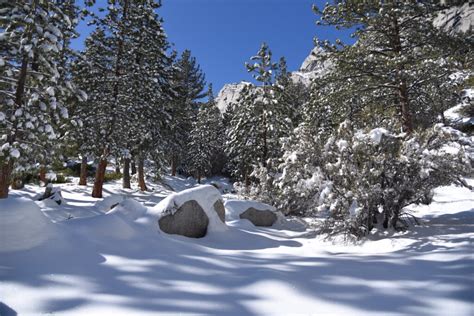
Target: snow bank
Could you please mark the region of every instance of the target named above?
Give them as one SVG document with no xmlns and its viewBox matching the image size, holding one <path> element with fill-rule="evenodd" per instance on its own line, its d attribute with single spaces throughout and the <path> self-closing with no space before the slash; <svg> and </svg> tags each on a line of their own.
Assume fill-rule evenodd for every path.
<svg viewBox="0 0 474 316">
<path fill-rule="evenodd" d="M 126 199 L 124 196 L 120 195 L 112 195 L 108 197 L 107 197 L 100 201 L 96 201 L 95 207 L 96 209 L 105 213 L 109 212 L 112 208 L 114 206 L 121 203 L 122 202 Z"/>
<path fill-rule="evenodd" d="M 27 250 L 35 247 L 43 243 L 53 237 L 56 228 L 52 222 L 43 214 L 39 207 L 34 201 L 24 198 L 19 198 L 12 197 L 0 200 L 0 252 Z"/>
<path fill-rule="evenodd" d="M 226 225 L 220 219 L 217 213 L 214 209 L 214 204 L 218 201 L 223 199 L 219 191 L 213 185 L 203 185 L 196 187 L 172 194 L 167 197 L 150 210 L 149 208 L 149 214 L 153 215 L 159 219 L 164 216 L 175 213 L 181 205 L 188 201 L 195 200 L 204 211 L 209 219 L 208 232 L 221 232 L 227 230 Z"/>
<path fill-rule="evenodd" d="M 275 207 L 267 204 L 255 201 L 247 200 L 241 200 L 233 199 L 231 200 L 227 200 L 224 204 L 226 211 L 226 220 L 240 220 L 240 215 L 248 209 L 253 208 L 257 210 L 268 210 L 277 213 Z"/>
<path fill-rule="evenodd" d="M 133 199 L 125 199 L 106 214 L 115 214 L 120 216 L 128 220 L 133 221 L 137 220 L 138 218 L 143 216 L 147 212 L 147 208 L 141 203 Z"/>
<path fill-rule="evenodd" d="M 136 231 L 124 217 L 116 214 L 104 214 L 87 218 L 69 220 L 68 224 L 75 227 L 75 230 L 88 238 L 99 240 L 103 240 L 105 238 L 123 240 L 127 240 L 137 235 Z"/>
</svg>

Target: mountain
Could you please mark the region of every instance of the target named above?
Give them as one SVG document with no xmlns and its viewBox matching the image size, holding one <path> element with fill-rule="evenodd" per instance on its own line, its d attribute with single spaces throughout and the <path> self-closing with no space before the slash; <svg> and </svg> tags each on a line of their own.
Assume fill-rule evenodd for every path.
<svg viewBox="0 0 474 316">
<path fill-rule="evenodd" d="M 227 107 L 232 103 L 236 102 L 242 91 L 244 87 L 248 86 L 251 83 L 247 82 L 241 82 L 239 83 L 235 83 L 225 84 L 218 94 L 215 100 L 216 101 L 216 105 L 222 113 L 226 112 Z"/>
<path fill-rule="evenodd" d="M 325 52 L 321 48 L 315 47 L 302 64 L 299 70 L 291 73 L 291 77 L 294 82 L 302 83 L 307 86 L 311 85 L 311 80 L 326 73 L 330 68 L 330 63 L 327 61 L 321 61 L 319 57 Z M 221 89 L 216 98 L 216 102 L 217 106 L 222 113 L 226 112 L 229 105 L 238 99 L 243 88 L 251 83 L 243 81 L 239 83 L 233 83 L 227 84 Z"/>
</svg>

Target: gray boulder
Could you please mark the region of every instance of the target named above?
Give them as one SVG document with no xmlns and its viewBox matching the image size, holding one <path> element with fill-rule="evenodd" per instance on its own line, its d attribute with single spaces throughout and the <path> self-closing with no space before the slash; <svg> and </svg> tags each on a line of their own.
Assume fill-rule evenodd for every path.
<svg viewBox="0 0 474 316">
<path fill-rule="evenodd" d="M 238 216 L 242 219 L 246 219 L 253 223 L 256 226 L 262 226 L 267 227 L 271 226 L 275 223 L 277 219 L 277 215 L 273 211 L 267 210 L 258 210 L 252 207 L 249 208 Z"/>
<path fill-rule="evenodd" d="M 225 208 L 223 203 L 222 200 L 217 200 L 214 204 L 213 206 L 220 219 L 224 224 L 225 222 Z"/>
<path fill-rule="evenodd" d="M 193 238 L 200 238 L 206 235 L 209 222 L 209 218 L 196 200 L 190 200 L 181 205 L 174 214 L 167 214 L 159 219 L 159 226 L 162 231 L 169 234 L 176 234 Z"/>
</svg>

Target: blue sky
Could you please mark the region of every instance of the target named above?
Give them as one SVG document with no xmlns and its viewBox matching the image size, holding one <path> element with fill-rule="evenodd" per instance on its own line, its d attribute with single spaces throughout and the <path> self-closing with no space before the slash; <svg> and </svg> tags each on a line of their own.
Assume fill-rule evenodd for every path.
<svg viewBox="0 0 474 316">
<path fill-rule="evenodd" d="M 312 3 L 321 6 L 327 1 L 313 0 L 162 0 L 163 6 L 157 11 L 164 20 L 164 28 L 170 41 L 179 52 L 189 48 L 196 58 L 206 76 L 206 80 L 213 84 L 215 95 L 225 83 L 238 82 L 242 80 L 252 81 L 251 75 L 246 72 L 244 64 L 253 55 L 257 52 L 262 42 L 266 41 L 272 51 L 276 62 L 282 55 L 286 57 L 289 71 L 298 69 L 313 47 L 313 36 L 332 40 L 339 38 L 349 41 L 348 32 L 343 32 L 327 27 L 315 26 L 317 17 L 311 10 Z M 81 49 L 85 38 L 91 29 L 82 22 L 77 29 L 82 36 L 73 43 L 74 48 Z M 100 5 L 105 0 L 97 0 Z"/>
</svg>

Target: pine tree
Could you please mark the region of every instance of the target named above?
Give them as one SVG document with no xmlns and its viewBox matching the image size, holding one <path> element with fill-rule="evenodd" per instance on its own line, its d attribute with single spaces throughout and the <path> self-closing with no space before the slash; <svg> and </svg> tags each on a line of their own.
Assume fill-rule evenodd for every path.
<svg viewBox="0 0 474 316">
<path fill-rule="evenodd" d="M 176 175 L 177 168 L 181 162 L 185 161 L 187 151 L 186 146 L 188 142 L 188 136 L 192 126 L 192 118 L 194 117 L 196 109 L 196 101 L 205 96 L 203 92 L 205 85 L 205 77 L 199 66 L 189 50 L 185 50 L 175 62 L 172 77 L 172 86 L 175 92 L 175 96 L 171 99 L 171 115 L 172 119 L 169 123 L 167 137 L 167 149 L 170 154 L 171 170 L 172 175 Z"/>
<path fill-rule="evenodd" d="M 278 74 L 276 78 L 276 82 L 273 87 L 276 101 L 278 105 L 278 113 L 274 113 L 280 122 L 281 130 L 281 137 L 289 136 L 292 130 L 298 126 L 302 122 L 304 109 L 309 99 L 310 94 L 307 86 L 300 82 L 295 82 L 292 78 L 291 73 L 287 71 L 287 66 L 285 58 L 281 56 L 278 68 Z"/>
<path fill-rule="evenodd" d="M 226 115 L 229 121 L 227 132 L 226 152 L 229 158 L 228 167 L 237 178 L 245 180 L 246 191 L 248 191 L 254 169 L 261 164 L 259 179 L 275 176 L 282 153 L 282 140 L 291 134 L 295 124 L 300 118 L 300 101 L 291 99 L 298 96 L 297 89 L 286 69 L 286 61 L 282 58 L 279 64 L 272 62 L 272 53 L 264 42 L 256 56 L 252 57 L 253 64 L 246 63 L 247 70 L 253 74 L 255 80 L 261 84 L 257 86 L 250 84 L 243 90 L 241 96 Z M 267 174 L 262 177 L 262 172 Z"/>
<path fill-rule="evenodd" d="M 425 102 L 421 96 L 430 94 L 434 90 L 443 94 L 434 101 L 450 98 L 454 91 L 450 89 L 435 89 L 449 81 L 449 76 L 459 68 L 458 56 L 465 54 L 468 40 L 459 36 L 449 36 L 433 25 L 433 19 L 442 7 L 434 2 L 424 1 L 384 2 L 376 1 L 335 1 L 321 10 L 315 7 L 315 11 L 321 16 L 319 23 L 323 25 L 331 25 L 339 28 L 358 27 L 353 35 L 358 41 L 350 47 L 337 40 L 335 45 L 328 42 L 315 41 L 328 52 L 334 64 L 334 71 L 324 80 L 317 80 L 313 89 L 315 113 L 320 112 L 322 108 L 330 106 L 334 116 L 333 129 L 347 117 L 360 126 L 371 124 L 378 125 L 382 124 L 388 127 L 400 127 L 409 134 L 419 127 L 427 127 L 435 121 L 441 110 L 454 104 L 434 105 L 430 102 Z"/>
<path fill-rule="evenodd" d="M 88 105 L 93 107 L 93 113 L 86 109 L 79 112 L 83 119 L 89 122 L 89 128 L 93 134 L 90 140 L 100 139 L 101 148 L 93 149 L 100 156 L 92 196 L 101 197 L 108 157 L 112 154 L 118 156 L 130 151 L 136 156 L 139 168 L 139 185 L 142 190 L 146 189 L 143 166 L 151 144 L 157 143 L 158 130 L 163 129 L 169 115 L 164 100 L 170 95 L 169 80 L 169 59 L 166 53 L 168 45 L 161 21 L 155 11 L 160 5 L 153 1 L 134 1 L 126 0 L 108 5 L 108 12 L 104 18 L 94 17 L 97 27 L 86 43 L 86 50 L 82 61 L 83 75 L 79 74 L 89 95 Z"/>
<path fill-rule="evenodd" d="M 0 19 L 0 48 L 1 52 L 0 63 L 1 78 L 0 83 L 0 132 L 3 141 L 0 153 L 0 198 L 6 198 L 13 170 L 17 164 L 23 168 L 30 168 L 35 161 L 34 156 L 38 154 L 44 155 L 44 148 L 52 147 L 58 133 L 54 128 L 69 116 L 66 106 L 62 103 L 68 96 L 72 97 L 78 92 L 61 70 L 62 62 L 68 43 L 67 39 L 74 31 L 76 20 L 73 1 L 14 1 L 2 3 L 2 13 Z"/>
<path fill-rule="evenodd" d="M 190 135 L 190 140 L 188 145 L 189 151 L 188 156 L 190 172 L 195 175 L 199 184 L 202 176 L 208 175 L 211 173 L 213 162 L 213 158 L 216 158 L 223 145 L 222 140 L 222 135 L 224 132 L 221 115 L 218 108 L 216 107 L 212 89 L 212 85 L 209 85 L 208 94 L 208 101 L 201 104 L 195 120 L 192 125 L 192 129 Z"/>
<path fill-rule="evenodd" d="M 228 160 L 228 168 L 233 176 L 240 180 L 244 180 L 246 188 L 250 185 L 250 175 L 253 169 L 253 166 L 257 164 L 261 156 L 261 148 L 259 144 L 259 137 L 260 133 L 258 116 L 254 114 L 253 108 L 256 103 L 258 95 L 255 91 L 255 85 L 249 84 L 243 88 L 241 93 L 235 104 L 230 105 L 226 114 L 228 118 L 228 125 L 226 131 L 226 142 L 225 149 Z"/>
</svg>

